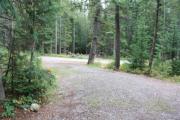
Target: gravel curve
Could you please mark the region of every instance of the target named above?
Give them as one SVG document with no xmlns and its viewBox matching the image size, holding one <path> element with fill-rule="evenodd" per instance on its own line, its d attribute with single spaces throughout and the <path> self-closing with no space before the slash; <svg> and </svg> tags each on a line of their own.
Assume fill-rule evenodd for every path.
<svg viewBox="0 0 180 120">
<path fill-rule="evenodd" d="M 24 113 L 24 117 L 21 113 L 21 116 L 17 116 L 17 120 L 78 120 L 180 120 L 180 85 L 159 80 L 140 75 L 137 75 L 120 72 L 115 72 L 113 71 L 90 67 L 85 65 L 84 62 L 76 61 L 68 61 L 61 59 L 53 57 L 42 57 L 44 65 L 48 68 L 56 69 L 58 81 L 58 88 L 56 93 L 53 98 L 52 102 L 47 105 L 43 106 L 38 113 L 28 114 Z"/>
</svg>

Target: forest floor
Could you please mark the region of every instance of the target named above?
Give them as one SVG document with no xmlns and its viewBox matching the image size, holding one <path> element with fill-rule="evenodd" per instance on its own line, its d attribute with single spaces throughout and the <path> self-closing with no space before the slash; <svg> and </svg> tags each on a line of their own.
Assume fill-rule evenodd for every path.
<svg viewBox="0 0 180 120">
<path fill-rule="evenodd" d="M 140 75 L 136 75 L 120 72 L 116 72 L 99 68 L 90 67 L 86 65 L 84 61 L 74 60 L 52 57 L 42 57 L 44 64 L 46 68 L 51 69 L 56 72 L 57 78 L 57 90 L 50 103 L 42 107 L 38 113 L 21 113 L 17 114 L 17 120 L 180 120 L 180 85 L 155 79 Z"/>
</svg>

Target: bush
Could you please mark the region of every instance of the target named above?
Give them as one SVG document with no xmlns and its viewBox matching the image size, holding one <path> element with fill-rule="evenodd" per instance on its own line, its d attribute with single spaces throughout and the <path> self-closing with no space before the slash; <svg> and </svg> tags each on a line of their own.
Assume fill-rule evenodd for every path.
<svg viewBox="0 0 180 120">
<path fill-rule="evenodd" d="M 131 64 L 125 63 L 120 65 L 120 70 L 125 72 L 129 72 L 133 73 L 134 70 L 131 68 Z M 106 65 L 106 68 L 109 69 L 114 69 L 114 64 L 116 63 L 113 62 L 111 63 Z"/>
<path fill-rule="evenodd" d="M 131 63 L 130 66 L 132 69 L 141 69 L 141 71 L 144 67 L 145 69 L 145 60 L 137 59 L 135 58 L 131 60 L 132 65 Z"/>
<path fill-rule="evenodd" d="M 157 59 L 153 65 L 152 74 L 153 76 L 157 76 L 162 75 L 160 76 L 168 77 L 170 75 L 171 71 L 172 67 L 171 69 L 171 65 L 170 61 L 166 61 L 162 62 L 158 60 Z"/>
<path fill-rule="evenodd" d="M 174 75 L 180 75 L 180 60 L 174 60 L 172 63 L 172 70 L 171 74 Z"/>
<path fill-rule="evenodd" d="M 16 57 L 16 62 L 15 71 L 13 71 L 9 72 L 8 76 L 4 77 L 5 82 L 6 80 L 6 85 L 5 87 L 7 92 L 12 96 L 9 97 L 15 97 L 16 95 L 16 99 L 20 99 L 18 98 L 24 96 L 28 97 L 27 96 L 31 97 L 31 98 L 39 101 L 40 103 L 42 99 L 43 100 L 44 97 L 47 97 L 46 94 L 50 88 L 52 88 L 54 85 L 55 79 L 54 75 L 52 75 L 51 71 L 45 70 L 43 69 L 41 65 L 41 61 L 39 59 L 35 59 L 31 65 L 29 65 L 29 56 L 25 54 L 22 53 L 17 56 Z M 12 81 L 14 86 L 12 89 Z M 12 73 L 13 75 L 13 80 L 12 77 Z"/>
<path fill-rule="evenodd" d="M 13 102 L 16 106 L 17 107 L 23 109 L 29 109 L 32 103 L 38 103 L 38 101 L 33 99 L 31 96 L 20 96 L 22 97 L 17 98 L 19 99 L 13 100 Z"/>
<path fill-rule="evenodd" d="M 92 64 L 88 64 L 88 66 L 95 67 L 104 68 L 103 64 L 99 63 L 100 62 L 96 62 Z"/>
<path fill-rule="evenodd" d="M 157 78 L 162 79 L 168 80 L 176 82 L 180 82 L 180 60 L 172 61 L 174 62 L 169 61 L 165 61 L 163 62 L 160 60 L 155 60 L 152 68 L 152 74 L 151 72 L 150 76 L 153 76 Z M 134 63 L 125 63 L 120 66 L 120 70 L 126 72 L 137 74 L 143 74 L 147 75 L 147 72 L 149 68 L 148 66 L 139 67 L 135 66 L 137 67 L 131 67 L 134 66 Z M 107 69 L 114 69 L 114 62 L 111 63 L 106 66 Z"/>
<path fill-rule="evenodd" d="M 122 71 L 126 72 L 130 72 L 131 71 L 130 68 L 130 64 L 125 63 L 121 65 L 120 68 Z"/>
<path fill-rule="evenodd" d="M 124 63 L 123 65 L 122 63 L 120 70 L 121 68 L 121 71 L 127 72 L 135 74 L 146 74 L 147 68 L 148 67 L 138 68 L 140 67 L 134 68 L 133 69 L 132 64 L 130 64 Z"/>
<path fill-rule="evenodd" d="M 14 104 L 10 101 L 6 102 L 3 104 L 3 106 L 4 111 L 1 115 L 3 116 L 1 117 L 7 117 L 5 118 L 10 117 L 14 117 L 15 115 L 14 111 L 15 107 L 14 109 Z"/>
<path fill-rule="evenodd" d="M 8 56 L 8 53 L 6 49 L 1 47 L 0 48 L 0 71 L 3 67 L 4 69 L 4 65 L 7 64 L 8 58 L 7 60 Z"/>
<path fill-rule="evenodd" d="M 148 58 L 148 41 L 150 36 L 148 36 L 147 31 L 146 33 L 143 29 L 142 31 L 138 31 L 137 34 L 137 36 L 135 37 L 137 37 L 135 41 L 133 41 L 133 44 L 129 47 L 131 47 L 130 52 L 130 57 L 131 59 L 129 60 L 131 64 L 130 67 L 134 70 L 138 69 L 139 71 L 139 69 L 142 70 L 146 67 L 146 61 Z M 147 36 L 142 38 L 141 36 L 142 34 L 146 34 Z M 139 27 L 141 28 L 140 25 Z"/>
<path fill-rule="evenodd" d="M 108 64 L 107 64 L 106 68 L 109 69 L 114 69 L 114 66 L 115 62 L 113 62 Z"/>
<path fill-rule="evenodd" d="M 6 82 L 5 87 L 7 97 L 13 102 L 5 102 L 4 105 L 4 111 L 2 115 L 2 117 L 12 117 L 15 115 L 14 108 L 16 107 L 24 109 L 29 109 L 32 103 L 40 103 L 47 102 L 44 100 L 48 100 L 48 91 L 55 87 L 55 77 L 51 72 L 50 70 L 44 70 L 42 67 L 40 59 L 34 59 L 34 61 L 30 64 L 29 60 L 30 58 L 27 54 L 21 53 L 12 57 L 14 57 L 14 71 L 10 70 L 7 75 L 8 76 L 3 76 L 3 80 Z"/>
</svg>

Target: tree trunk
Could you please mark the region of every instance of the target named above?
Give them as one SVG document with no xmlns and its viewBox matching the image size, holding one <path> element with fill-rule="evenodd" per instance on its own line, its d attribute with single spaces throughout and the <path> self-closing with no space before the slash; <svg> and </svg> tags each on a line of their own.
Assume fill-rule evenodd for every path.
<svg viewBox="0 0 180 120">
<path fill-rule="evenodd" d="M 11 36 L 12 44 L 11 48 L 12 46 L 11 51 L 12 49 L 11 54 L 11 93 L 14 94 L 14 74 L 16 73 L 14 73 L 16 69 L 15 66 L 16 61 L 15 60 L 15 52 L 14 48 L 15 44 L 14 33 L 13 28 L 14 30 L 14 23 L 12 20 L 12 25 Z"/>
<path fill-rule="evenodd" d="M 53 40 L 51 40 L 50 47 L 50 52 L 48 52 L 52 54 L 53 52 Z"/>
<path fill-rule="evenodd" d="M 8 35 L 6 36 L 9 36 L 8 51 L 9 52 L 8 61 L 7 68 L 5 73 L 5 77 L 7 77 L 11 71 L 11 76 L 13 76 L 14 69 L 13 66 L 14 68 L 13 62 L 14 64 L 13 54 L 14 56 L 14 50 L 15 52 L 14 47 L 15 47 L 14 42 L 15 42 L 14 39 L 15 41 L 14 37 L 14 33 L 13 28 L 14 30 L 14 25 L 13 18 L 10 20 L 12 20 L 11 23 L 11 28 L 12 29 L 8 28 Z M 6 80 L 2 81 L 1 76 L 0 77 L 0 98 L 1 100 L 5 98 L 5 94 L 4 87 L 6 87 Z M 13 94 L 14 90 L 14 89 L 12 85 L 14 81 L 12 80 L 15 78 L 11 78 L 11 89 Z"/>
<path fill-rule="evenodd" d="M 55 26 L 55 54 L 57 54 L 57 38 L 58 32 L 57 29 L 58 31 L 57 24 L 57 19 L 56 17 Z"/>
<path fill-rule="evenodd" d="M 2 81 L 1 76 L 0 77 L 0 100 L 4 100 L 5 98 L 5 93 Z"/>
<path fill-rule="evenodd" d="M 119 70 L 120 64 L 120 14 L 119 9 L 120 11 L 120 7 L 117 3 L 115 6 L 115 29 L 116 33 L 115 40 L 115 70 Z"/>
<path fill-rule="evenodd" d="M 159 16 L 160 11 L 160 7 L 161 3 L 160 5 L 160 0 L 157 0 L 156 16 L 155 24 L 155 26 L 154 30 L 155 28 L 154 32 L 154 36 L 152 42 L 152 44 L 150 52 L 149 65 L 149 69 L 148 74 L 150 74 L 151 73 L 153 61 L 154 57 L 155 49 L 157 41 L 158 31 Z"/>
<path fill-rule="evenodd" d="M 42 40 L 42 48 L 41 46 L 42 51 L 41 51 L 44 55 L 45 51 L 45 44 Z"/>
<path fill-rule="evenodd" d="M 93 64 L 94 63 L 95 55 L 96 57 L 97 42 L 99 30 L 100 24 L 100 19 L 101 7 L 100 0 L 97 0 L 95 6 L 96 6 L 95 9 L 96 7 L 95 14 L 95 15 L 93 19 L 93 37 L 91 45 L 91 47 L 89 55 L 88 64 Z"/>
<path fill-rule="evenodd" d="M 76 40 L 75 42 L 75 22 L 73 18 L 72 19 L 72 53 L 75 53 L 75 46 L 76 48 L 75 44 Z"/>
<path fill-rule="evenodd" d="M 75 30 L 75 22 L 73 22 L 73 53 L 75 53 L 76 46 L 75 42 L 76 44 L 76 41 L 75 36 L 76 38 L 75 34 L 76 30 L 75 32 L 76 28 Z"/>
<path fill-rule="evenodd" d="M 32 63 L 34 59 L 34 53 L 35 47 L 35 43 L 34 36 L 33 38 L 31 48 L 31 53 L 30 62 L 32 66 Z M 31 33 L 32 31 L 31 35 L 33 36 L 34 32 L 34 31 L 33 27 L 32 29 Z"/>
<path fill-rule="evenodd" d="M 174 24 L 174 31 L 173 35 L 172 46 L 171 55 L 171 59 L 173 62 L 175 58 L 176 59 L 177 54 L 176 53 L 177 50 L 175 49 L 177 49 L 176 44 L 177 46 L 176 37 L 176 26 Z"/>
<path fill-rule="evenodd" d="M 62 30 L 62 17 L 60 17 L 60 24 L 59 33 L 60 31 L 59 36 L 59 54 L 63 53 L 62 52 L 61 50 L 62 48 L 62 32 L 61 34 Z"/>
<path fill-rule="evenodd" d="M 33 11 L 32 17 L 31 21 L 32 19 L 32 26 L 30 26 L 30 34 L 32 38 L 30 39 L 32 39 L 31 52 L 30 62 L 30 66 L 32 66 L 32 63 L 34 59 L 35 43 L 36 45 L 35 41 L 36 43 L 36 39 L 34 35 L 35 35 L 35 17 L 36 15 L 35 10 L 34 3 L 32 0 L 31 3 L 32 1 L 31 5 L 33 9 L 32 13 Z M 31 16 L 31 13 L 29 13 L 29 16 Z"/>
</svg>

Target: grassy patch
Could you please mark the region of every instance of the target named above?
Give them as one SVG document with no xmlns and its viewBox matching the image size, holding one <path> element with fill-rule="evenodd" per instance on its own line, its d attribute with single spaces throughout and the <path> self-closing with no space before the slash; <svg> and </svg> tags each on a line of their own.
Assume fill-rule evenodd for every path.
<svg viewBox="0 0 180 120">
<path fill-rule="evenodd" d="M 179 83 L 180 81 L 180 76 L 176 75 L 172 75 L 171 72 L 171 64 L 167 61 L 168 62 L 159 63 L 155 63 L 152 69 L 152 73 L 149 75 L 147 76 L 153 77 L 159 79 L 168 81 L 173 82 Z M 136 74 L 147 75 L 148 68 L 146 65 L 145 67 L 140 69 L 140 68 L 133 69 L 131 68 L 131 64 L 127 63 L 123 63 L 125 64 L 121 64 L 120 69 L 120 71 Z M 113 70 L 114 68 L 114 62 L 113 62 L 109 64 L 108 64 L 104 67 L 103 68 L 109 69 Z"/>
<path fill-rule="evenodd" d="M 88 66 L 93 67 L 103 68 L 104 65 L 102 63 L 96 62 L 93 64 L 88 64 Z"/>
</svg>

